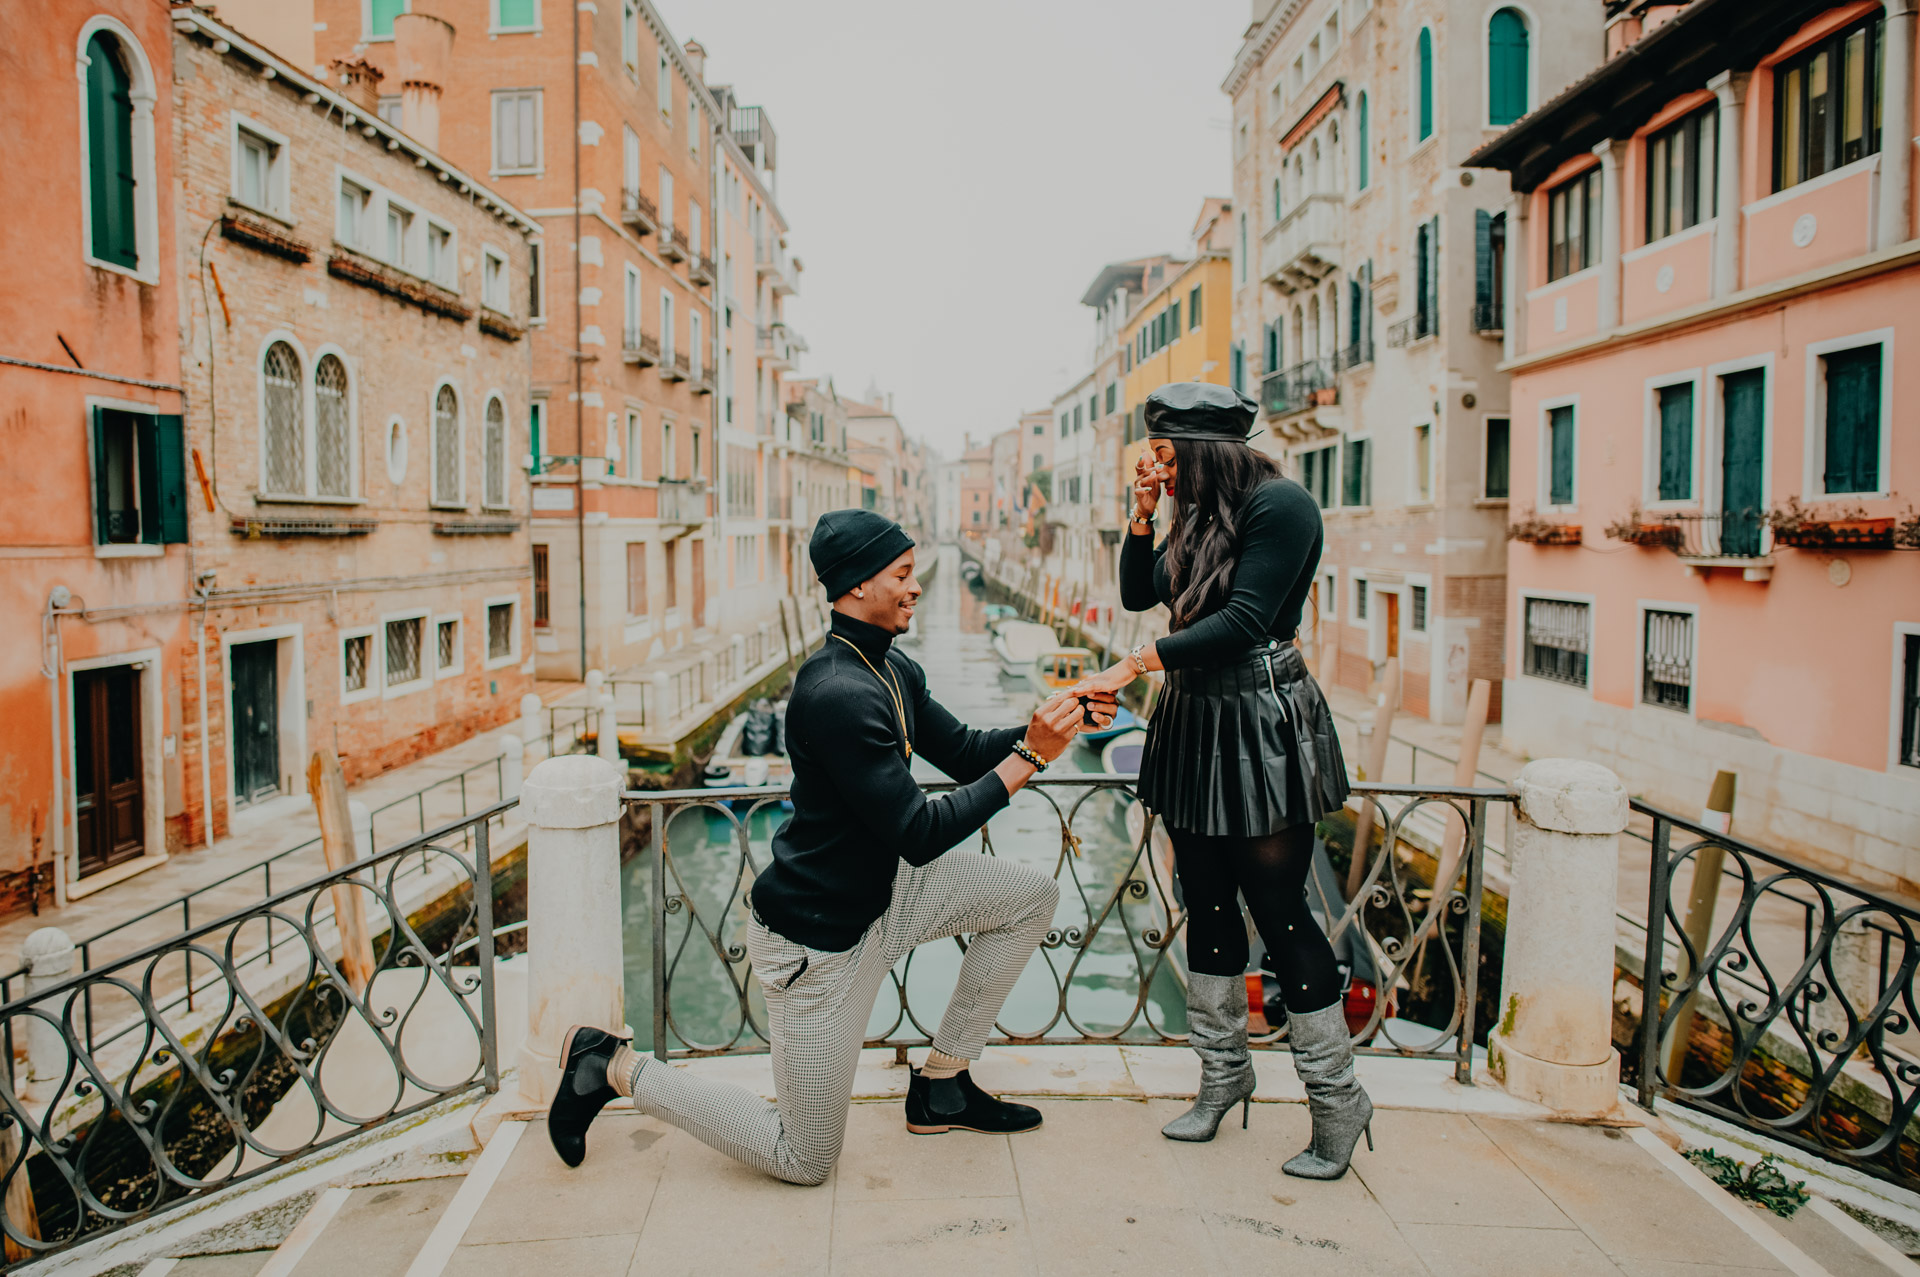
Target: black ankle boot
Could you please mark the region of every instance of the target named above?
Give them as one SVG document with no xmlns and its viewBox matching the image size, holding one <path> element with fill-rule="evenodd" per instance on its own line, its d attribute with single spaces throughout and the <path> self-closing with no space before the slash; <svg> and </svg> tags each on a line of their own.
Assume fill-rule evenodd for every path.
<svg viewBox="0 0 1920 1277">
<path fill-rule="evenodd" d="M 934 1134 L 959 1129 L 991 1134 L 1009 1134 L 1029 1131 L 1041 1126 L 1042 1116 L 1034 1107 L 1001 1101 L 979 1089 L 965 1069 L 952 1078 L 930 1079 L 918 1070 L 912 1072 L 906 1104 L 906 1118 L 909 1131 L 916 1134 Z"/>
<path fill-rule="evenodd" d="M 555 1151 L 569 1167 L 578 1167 L 584 1159 L 586 1131 L 603 1106 L 618 1095 L 607 1080 L 607 1066 L 625 1040 L 597 1028 L 576 1026 L 569 1031 L 561 1055 L 563 1075 L 549 1111 L 548 1132 Z"/>
</svg>

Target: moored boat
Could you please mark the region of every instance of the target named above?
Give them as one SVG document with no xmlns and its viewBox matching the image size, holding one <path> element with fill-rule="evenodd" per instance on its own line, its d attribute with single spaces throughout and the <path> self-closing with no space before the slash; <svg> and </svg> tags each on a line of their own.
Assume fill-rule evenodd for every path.
<svg viewBox="0 0 1920 1277">
<path fill-rule="evenodd" d="M 1004 673 L 1017 677 L 1026 676 L 1036 659 L 1059 646 L 1059 637 L 1051 627 L 1032 622 L 1007 619 L 996 628 L 992 640 L 992 647 Z"/>
</svg>

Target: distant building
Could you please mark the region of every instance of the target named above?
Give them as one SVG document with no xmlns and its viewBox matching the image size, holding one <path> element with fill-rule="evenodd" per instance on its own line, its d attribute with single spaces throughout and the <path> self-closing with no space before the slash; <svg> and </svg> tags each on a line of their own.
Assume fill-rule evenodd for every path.
<svg viewBox="0 0 1920 1277">
<path fill-rule="evenodd" d="M 1513 409 L 1505 742 L 1528 752 L 1574 752 L 1616 769 L 1632 792 L 1689 812 L 1720 767 L 1738 772 L 1737 832 L 1863 881 L 1909 893 L 1920 891 L 1920 555 L 1920 523 L 1903 495 L 1920 491 L 1913 409 L 1920 373 L 1909 353 L 1920 340 L 1920 264 L 1912 204 L 1915 34 L 1912 9 L 1825 5 L 1807 0 L 1698 0 L 1682 9 L 1609 7 L 1609 61 L 1465 161 L 1511 175 L 1511 247 L 1505 327 Z"/>
</svg>

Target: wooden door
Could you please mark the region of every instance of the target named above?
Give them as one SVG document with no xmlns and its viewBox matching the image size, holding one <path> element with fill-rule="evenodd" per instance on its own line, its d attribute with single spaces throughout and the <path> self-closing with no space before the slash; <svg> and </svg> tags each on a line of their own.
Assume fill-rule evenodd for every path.
<svg viewBox="0 0 1920 1277">
<path fill-rule="evenodd" d="M 144 775 L 138 670 L 128 665 L 74 673 L 73 712 L 75 735 L 75 822 L 80 874 L 84 876 L 144 853 Z"/>
<path fill-rule="evenodd" d="M 235 645 L 231 650 L 232 696 L 231 750 L 233 759 L 235 800 L 242 805 L 278 794 L 280 787 L 277 709 L 277 640 Z"/>
<path fill-rule="evenodd" d="M 1386 659 L 1396 659 L 1400 654 L 1400 620 L 1399 607 L 1401 595 L 1397 592 L 1381 591 L 1377 596 L 1384 608 L 1385 643 Z"/>
<path fill-rule="evenodd" d="M 704 611 L 706 603 L 706 575 L 704 565 L 704 540 L 696 539 L 691 541 L 692 609 L 692 624 L 695 629 L 704 628 L 705 622 Z"/>
</svg>

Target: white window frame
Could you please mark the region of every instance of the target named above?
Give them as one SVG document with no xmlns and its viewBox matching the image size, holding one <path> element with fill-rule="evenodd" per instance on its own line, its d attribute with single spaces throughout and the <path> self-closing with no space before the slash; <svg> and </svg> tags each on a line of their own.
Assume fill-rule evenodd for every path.
<svg viewBox="0 0 1920 1277">
<path fill-rule="evenodd" d="M 636 0 L 622 0 L 622 59 L 628 75 L 637 82 L 638 78 L 639 18 Z"/>
<path fill-rule="evenodd" d="M 379 663 L 381 699 L 390 700 L 417 692 L 433 685 L 434 681 L 431 666 L 438 656 L 433 646 L 432 615 L 431 610 L 422 608 L 385 613 L 380 616 L 375 641 L 377 645 L 374 654 Z M 416 678 L 395 684 L 388 677 L 387 629 L 390 624 L 415 619 L 421 621 L 421 644 L 418 657 L 419 671 Z"/>
<path fill-rule="evenodd" d="M 1700 626 L 1701 610 L 1699 604 L 1638 598 L 1635 605 L 1635 659 L 1633 669 L 1632 705 L 1637 709 L 1644 708 L 1671 714 L 1680 714 L 1690 719 L 1698 717 L 1700 661 Z M 1683 711 L 1670 706 L 1656 704 L 1645 700 L 1646 623 L 1649 611 L 1686 614 L 1692 618 L 1689 662 L 1688 707 Z M 1589 683 L 1593 681 L 1593 653 L 1589 652 Z"/>
<path fill-rule="evenodd" d="M 480 495 L 481 508 L 489 510 L 511 510 L 513 501 L 513 492 L 511 478 L 513 472 L 512 451 L 512 415 L 505 392 L 497 387 L 488 389 L 482 400 L 481 431 L 479 457 L 482 484 Z M 501 499 L 497 504 L 487 500 L 486 449 L 487 411 L 494 402 L 500 405 L 502 416 L 502 435 L 499 474 Z"/>
<path fill-rule="evenodd" d="M 1438 485 L 1435 439 L 1435 422 L 1426 418 L 1409 423 L 1407 466 L 1406 501 L 1409 507 L 1422 508 L 1435 504 L 1434 492 Z M 1423 494 L 1418 487 L 1418 465 L 1417 446 L 1421 429 L 1426 431 L 1427 461 L 1427 489 Z"/>
<path fill-rule="evenodd" d="M 696 307 L 689 306 L 688 311 L 689 333 L 688 347 L 690 374 L 696 380 L 702 377 L 704 370 L 702 320 L 701 314 Z"/>
<path fill-rule="evenodd" d="M 1891 497 L 1891 445 L 1894 428 L 1892 387 L 1895 353 L 1894 327 L 1887 327 L 1807 344 L 1805 358 L 1805 431 L 1803 489 L 1811 498 L 1849 500 Z M 1825 414 L 1826 407 L 1824 357 L 1829 354 L 1871 345 L 1881 346 L 1880 429 L 1877 490 L 1869 492 L 1829 493 L 1824 488 Z"/>
<path fill-rule="evenodd" d="M 459 385 L 451 377 L 440 377 L 433 382 L 427 402 L 428 446 L 428 480 L 430 507 L 441 509 L 466 509 L 464 489 L 465 465 L 464 437 L 465 433 L 465 397 Z M 437 470 L 437 402 L 442 387 L 452 389 L 455 402 L 455 421 L 458 492 L 450 496 L 438 490 L 439 476 Z"/>
<path fill-rule="evenodd" d="M 670 417 L 663 417 L 661 424 L 661 433 L 660 478 L 669 480 L 677 478 L 677 457 L 674 442 L 674 420 Z"/>
<path fill-rule="evenodd" d="M 1480 414 L 1479 453 L 1477 463 L 1478 479 L 1475 496 L 1475 505 L 1504 506 L 1510 504 L 1513 485 L 1512 449 L 1513 445 L 1513 415 L 1509 409 L 1496 412 L 1487 412 Z M 1487 435 L 1488 425 L 1492 419 L 1505 420 L 1508 424 L 1508 473 L 1507 480 L 1508 496 L 1496 497 L 1487 494 L 1488 462 Z"/>
<path fill-rule="evenodd" d="M 1426 148 L 1445 132 L 1441 116 L 1443 72 L 1437 27 L 1429 22 L 1416 27 L 1408 47 L 1408 142 L 1410 155 Z M 1433 132 L 1423 139 L 1420 135 L 1419 36 L 1423 31 L 1427 33 L 1432 54 L 1432 100 L 1431 104 Z"/>
<path fill-rule="evenodd" d="M 663 288 L 659 292 L 661 328 L 660 336 L 661 358 L 664 363 L 671 363 L 676 352 L 676 344 L 674 338 L 674 300 L 671 290 Z"/>
<path fill-rule="evenodd" d="M 669 57 L 664 47 L 658 51 L 657 61 L 656 105 L 661 115 L 670 121 L 672 113 L 672 69 Z"/>
<path fill-rule="evenodd" d="M 1340 454 L 1338 458 L 1337 485 L 1334 493 L 1338 499 L 1335 509 L 1351 512 L 1366 512 L 1374 509 L 1372 493 L 1374 482 L 1378 478 L 1377 467 L 1373 464 L 1377 459 L 1377 451 L 1372 447 L 1373 439 L 1370 430 L 1351 433 L 1344 433 L 1338 436 Z M 1367 444 L 1368 490 L 1368 503 L 1359 505 L 1346 505 L 1345 500 L 1345 488 L 1347 445 L 1352 442 L 1363 442 Z"/>
<path fill-rule="evenodd" d="M 644 331 L 642 316 L 644 308 L 644 295 L 641 272 L 632 262 L 624 264 L 623 281 L 623 345 L 629 331 L 637 334 Z"/>
<path fill-rule="evenodd" d="M 290 225 L 294 224 L 291 209 L 290 186 L 290 141 L 286 136 L 237 111 L 232 111 L 229 118 L 230 179 L 229 194 L 230 202 Z M 241 196 L 241 136 L 244 132 L 268 147 L 267 169 L 263 177 L 265 184 L 265 202 L 259 204 Z"/>
<path fill-rule="evenodd" d="M 1556 591 L 1543 589 L 1522 588 L 1515 591 L 1516 608 L 1510 627 L 1512 641 L 1516 644 L 1511 658 L 1516 677 L 1532 679 L 1527 688 L 1549 687 L 1586 700 L 1594 700 L 1594 688 L 1597 681 L 1597 653 L 1595 638 L 1599 630 L 1599 612 L 1596 595 L 1589 593 Z M 1588 672 L 1586 686 L 1582 686 L 1528 674 L 1525 668 L 1526 621 L 1526 604 L 1529 599 L 1587 604 L 1589 625 Z"/>
<path fill-rule="evenodd" d="M 378 220 L 380 247 L 375 256 L 390 266 L 423 279 L 428 278 L 424 270 L 424 244 L 422 238 L 427 220 L 418 208 L 384 190 L 379 191 L 380 209 Z M 397 210 L 405 219 L 400 240 L 400 254 L 397 260 L 391 256 L 390 220 Z"/>
<path fill-rule="evenodd" d="M 547 322 L 547 280 L 545 246 L 543 240 L 535 238 L 528 241 L 529 259 L 529 305 L 528 322 L 530 326 L 544 327 Z"/>
<path fill-rule="evenodd" d="M 490 246 L 482 246 L 482 305 L 500 314 L 511 315 L 511 282 L 507 257 L 500 251 Z"/>
<path fill-rule="evenodd" d="M 490 0 L 488 35 L 535 33 L 543 32 L 543 6 L 540 0 L 533 0 L 533 19 L 531 25 L 519 26 L 509 26 L 504 24 L 501 15 L 502 0 Z"/>
<path fill-rule="evenodd" d="M 434 615 L 431 621 L 431 634 L 433 642 L 434 681 L 456 676 L 464 672 L 464 618 L 459 612 Z M 439 629 L 445 623 L 452 623 L 455 627 L 454 661 L 450 667 L 442 668 L 439 663 Z"/>
<path fill-rule="evenodd" d="M 457 230 L 441 220 L 427 216 L 421 238 L 421 264 L 420 277 L 450 291 L 458 291 L 460 286 L 459 252 L 460 248 Z M 442 274 L 433 273 L 432 251 L 435 232 L 444 234 L 446 260 Z"/>
<path fill-rule="evenodd" d="M 1343 593 L 1339 584 L 1339 569 L 1328 567 L 1321 572 L 1321 583 L 1324 596 L 1320 601 L 1322 618 L 1335 624 L 1344 623 L 1344 616 L 1340 610 Z"/>
<path fill-rule="evenodd" d="M 1722 444 L 1725 426 L 1723 397 L 1718 383 L 1725 375 L 1758 369 L 1764 372 L 1766 391 L 1763 402 L 1762 508 L 1770 507 L 1772 500 L 1772 476 L 1775 436 L 1775 407 L 1778 385 L 1774 354 L 1770 352 L 1728 360 L 1708 366 L 1702 371 L 1706 400 L 1701 409 L 1701 441 L 1702 480 L 1697 486 L 1702 512 L 1717 514 L 1724 510 L 1724 495 L 1722 487 Z M 1764 532 L 1770 544 L 1772 533 Z"/>
<path fill-rule="evenodd" d="M 1347 569 L 1347 607 L 1345 618 L 1348 623 L 1358 626 L 1370 625 L 1370 617 L 1362 614 L 1360 610 L 1362 595 L 1369 585 L 1370 575 L 1366 569 Z"/>
<path fill-rule="evenodd" d="M 337 639 L 338 683 L 341 704 L 353 704 L 378 698 L 381 694 L 384 672 L 384 652 L 375 650 L 374 644 L 380 641 L 381 632 L 378 626 L 361 626 L 339 629 Z M 348 641 L 363 637 L 368 640 L 368 656 L 364 686 L 358 691 L 347 691 L 347 665 L 345 657 Z"/>
<path fill-rule="evenodd" d="M 1511 126 L 1491 124 L 1491 72 L 1490 49 L 1491 19 L 1501 10 L 1510 8 L 1516 10 L 1526 23 L 1528 39 L 1527 100 L 1525 114 L 1531 113 L 1541 104 L 1538 83 L 1540 52 L 1536 38 L 1541 30 L 1539 19 L 1531 5 L 1517 0 L 1492 0 L 1482 12 L 1479 31 L 1479 51 L 1482 64 L 1480 114 L 1482 129 L 1501 130 Z"/>
<path fill-rule="evenodd" d="M 367 256 L 378 256 L 369 245 L 369 231 L 377 201 L 378 185 L 342 167 L 336 167 L 334 187 L 334 219 L 333 238 L 335 242 Z M 352 238 L 344 237 L 339 211 L 340 198 L 348 184 L 361 192 L 357 232 Z"/>
<path fill-rule="evenodd" d="M 1536 487 L 1534 507 L 1537 512 L 1572 512 L 1578 509 L 1580 494 L 1580 471 L 1579 454 L 1581 427 L 1580 395 L 1576 393 L 1543 400 L 1537 405 L 1536 454 Z M 1556 505 L 1551 503 L 1551 451 L 1550 424 L 1551 410 L 1570 406 L 1573 410 L 1573 472 L 1571 478 L 1571 499 L 1567 504 Z"/>
<path fill-rule="evenodd" d="M 403 482 L 407 473 L 409 457 L 409 443 L 406 424 L 403 418 L 398 415 L 392 415 L 387 420 L 381 436 L 382 459 L 388 479 L 396 485 Z"/>
<path fill-rule="evenodd" d="M 484 631 L 481 637 L 483 656 L 483 668 L 488 670 L 504 668 L 521 663 L 523 647 L 522 622 L 525 611 L 520 596 L 515 593 L 483 598 L 481 613 Z M 509 656 L 493 657 L 490 650 L 490 621 L 492 608 L 505 604 L 512 609 L 509 630 L 511 639 Z"/>
<path fill-rule="evenodd" d="M 1894 622 L 1892 629 L 1892 638 L 1887 769 L 1890 774 L 1911 781 L 1920 777 L 1920 770 L 1906 766 L 1901 762 L 1900 747 L 1903 723 L 1901 715 L 1904 692 L 1904 646 L 1908 636 L 1920 636 L 1920 621 L 1910 622 Z"/>
<path fill-rule="evenodd" d="M 641 469 L 644 443 L 644 411 L 640 404 L 629 402 L 623 410 L 622 445 L 625 452 L 626 476 L 629 481 L 637 483 L 643 481 L 645 477 Z"/>
<path fill-rule="evenodd" d="M 1435 617 L 1435 596 L 1430 573 L 1407 573 L 1402 580 L 1403 594 L 1402 643 L 1411 640 L 1430 641 L 1433 632 Z M 1412 592 L 1414 588 L 1424 589 L 1426 596 L 1425 628 L 1415 628 Z"/>
<path fill-rule="evenodd" d="M 1695 367 L 1646 378 L 1643 383 L 1643 425 L 1641 505 L 1646 510 L 1675 510 L 1697 507 L 1702 499 L 1703 449 L 1702 443 L 1707 383 L 1703 369 Z M 1684 498 L 1662 501 L 1659 496 L 1660 442 L 1659 390 L 1690 384 L 1693 395 L 1690 454 L 1691 479 L 1689 495 Z M 1578 426 L 1576 409 L 1576 447 L 1578 440 Z"/>
<path fill-rule="evenodd" d="M 666 165 L 660 165 L 657 170 L 658 212 L 662 231 L 672 230 L 674 224 L 674 183 L 672 171 Z"/>
<path fill-rule="evenodd" d="M 629 125 L 622 123 L 622 165 L 623 187 L 622 198 L 624 207 L 625 192 L 630 190 L 638 194 L 641 188 L 641 177 L 642 155 L 639 135 Z"/>
<path fill-rule="evenodd" d="M 143 284 L 158 285 L 161 260 L 156 167 L 156 138 L 152 113 L 159 94 L 149 56 L 130 28 L 116 18 L 98 14 L 82 24 L 75 47 L 78 97 L 79 205 L 82 211 L 83 260 L 92 267 L 132 277 Z M 119 41 L 128 63 L 134 169 L 135 266 L 131 268 L 97 257 L 92 250 L 90 132 L 88 117 L 87 48 L 94 36 L 105 30 Z"/>
<path fill-rule="evenodd" d="M 490 176 L 519 175 L 541 176 L 545 172 L 544 121 L 544 90 L 538 86 L 494 88 L 489 95 Z M 502 96 L 516 96 L 530 94 L 534 97 L 534 129 L 536 156 L 532 167 L 501 167 L 499 163 L 501 152 L 499 137 L 497 102 Z"/>
</svg>

